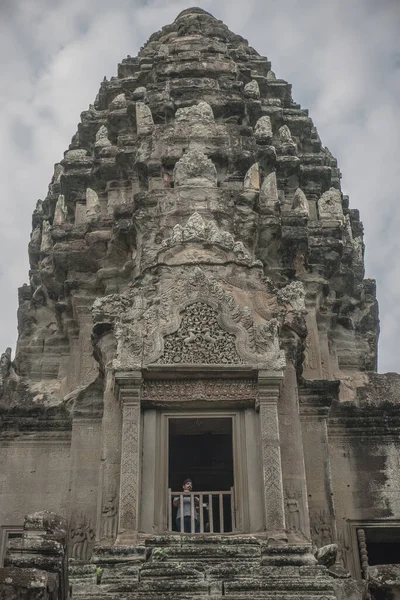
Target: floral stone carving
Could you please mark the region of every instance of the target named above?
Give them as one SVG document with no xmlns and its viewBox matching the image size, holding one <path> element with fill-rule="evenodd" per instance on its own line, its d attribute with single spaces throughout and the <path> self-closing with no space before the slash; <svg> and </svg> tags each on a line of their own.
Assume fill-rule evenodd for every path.
<svg viewBox="0 0 400 600">
<path fill-rule="evenodd" d="M 175 225 L 171 236 L 163 241 L 162 245 L 162 249 L 166 249 L 174 245 L 189 242 L 200 242 L 212 245 L 216 245 L 225 250 L 233 253 L 238 262 L 244 263 L 249 266 L 263 266 L 260 260 L 254 260 L 242 242 L 235 240 L 231 233 L 219 229 L 214 221 L 205 221 L 199 213 L 195 212 L 190 217 L 184 227 L 179 224 Z"/>
<path fill-rule="evenodd" d="M 165 336 L 164 343 L 164 352 L 158 363 L 165 364 L 180 363 L 235 364 L 243 362 L 238 355 L 235 346 L 235 336 L 222 330 L 218 323 L 216 311 L 208 305 L 202 302 L 197 302 L 187 307 L 183 314 L 180 328 L 175 333 Z"/>
<path fill-rule="evenodd" d="M 152 283 L 131 289 L 121 294 L 113 294 L 95 301 L 92 311 L 95 326 L 104 329 L 105 323 L 112 324 L 117 342 L 117 354 L 113 367 L 119 369 L 130 369 L 135 365 L 158 363 L 169 364 L 208 362 L 212 364 L 257 364 L 274 371 L 283 369 L 286 363 L 284 351 L 279 346 L 279 322 L 275 317 L 263 322 L 255 322 L 249 306 L 238 306 L 231 292 L 215 279 L 206 275 L 201 268 L 196 267 L 191 271 L 183 271 L 162 290 Z M 201 315 L 196 312 L 202 306 Z M 153 302 L 154 297 L 160 298 L 157 302 Z"/>
</svg>

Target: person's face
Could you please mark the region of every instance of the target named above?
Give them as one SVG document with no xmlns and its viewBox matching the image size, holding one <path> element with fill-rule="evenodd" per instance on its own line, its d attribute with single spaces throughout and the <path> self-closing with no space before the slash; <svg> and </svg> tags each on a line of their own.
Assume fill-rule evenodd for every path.
<svg viewBox="0 0 400 600">
<path fill-rule="evenodd" d="M 190 492 L 192 489 L 192 482 L 185 482 L 187 483 L 183 484 L 183 491 L 188 492 Z"/>
</svg>

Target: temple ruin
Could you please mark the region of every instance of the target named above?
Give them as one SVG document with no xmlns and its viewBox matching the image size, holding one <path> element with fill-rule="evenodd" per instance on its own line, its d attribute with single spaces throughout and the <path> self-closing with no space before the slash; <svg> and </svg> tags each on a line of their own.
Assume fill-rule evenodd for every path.
<svg viewBox="0 0 400 600">
<path fill-rule="evenodd" d="M 82 113 L 77 133 L 55 170 L 45 200 L 37 202 L 32 221 L 29 283 L 19 288 L 18 343 L 14 360 L 8 348 L 0 359 L 0 598 L 16 600 L 108 600 L 214 598 L 285 600 L 400 599 L 400 375 L 376 373 L 379 324 L 374 280 L 364 278 L 363 231 L 358 212 L 341 191 L 341 174 L 335 158 L 322 144 L 308 111 L 292 100 L 291 85 L 275 75 L 268 60 L 206 11 L 191 7 L 151 37 L 135 58 L 129 56 L 118 65 L 118 75 L 102 82 L 94 104 Z M 194 487 L 183 492 L 182 483 L 190 477 Z"/>
</svg>

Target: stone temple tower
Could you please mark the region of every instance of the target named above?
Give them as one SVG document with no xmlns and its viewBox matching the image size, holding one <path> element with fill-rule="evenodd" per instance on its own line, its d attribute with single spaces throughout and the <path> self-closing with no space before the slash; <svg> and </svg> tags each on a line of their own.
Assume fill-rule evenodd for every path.
<svg viewBox="0 0 400 600">
<path fill-rule="evenodd" d="M 45 200 L 36 205 L 29 249 L 31 282 L 19 289 L 18 344 L 14 361 L 8 349 L 0 360 L 0 469 L 1 585 L 10 598 L 73 598 L 169 598 L 214 597 L 283 599 L 385 598 L 400 591 L 400 491 L 400 428 L 399 375 L 376 375 L 376 353 L 379 324 L 374 282 L 364 278 L 362 224 L 340 187 L 340 173 L 335 158 L 322 144 L 308 112 L 292 100 L 290 84 L 276 77 L 268 60 L 206 11 L 192 7 L 151 37 L 136 57 L 122 60 L 116 77 L 103 81 L 94 104 L 82 114 L 78 130 L 55 171 Z"/>
</svg>

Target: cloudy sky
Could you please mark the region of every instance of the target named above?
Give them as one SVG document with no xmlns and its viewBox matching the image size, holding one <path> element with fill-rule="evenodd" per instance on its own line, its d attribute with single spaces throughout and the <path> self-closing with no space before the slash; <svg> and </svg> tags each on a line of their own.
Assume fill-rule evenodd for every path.
<svg viewBox="0 0 400 600">
<path fill-rule="evenodd" d="M 365 226 L 366 256 L 366 277 L 377 278 L 381 325 L 379 372 L 400 371 L 400 98 L 400 0 L 380 0 L 197 0 L 197 4 L 221 19 L 234 31 L 244 36 L 259 53 L 268 57 L 277 76 L 292 82 L 294 99 L 309 110 L 323 142 L 338 159 L 343 174 L 342 190 L 350 196 L 350 207 L 359 209 Z M 0 0 L 0 126 L 1 130 L 0 165 L 0 200 L 2 209 L 0 223 L 0 353 L 8 346 L 15 346 L 17 288 L 28 279 L 27 245 L 31 228 L 31 215 L 37 199 L 45 197 L 54 164 L 60 160 L 76 129 L 80 113 L 93 102 L 103 76 L 116 76 L 116 64 L 128 54 L 135 55 L 153 31 L 172 21 L 180 11 L 192 5 L 186 1 L 144 0 Z"/>
</svg>

